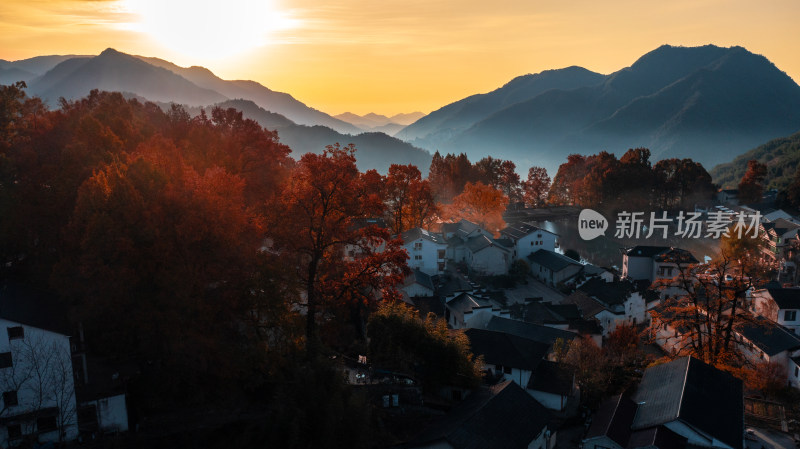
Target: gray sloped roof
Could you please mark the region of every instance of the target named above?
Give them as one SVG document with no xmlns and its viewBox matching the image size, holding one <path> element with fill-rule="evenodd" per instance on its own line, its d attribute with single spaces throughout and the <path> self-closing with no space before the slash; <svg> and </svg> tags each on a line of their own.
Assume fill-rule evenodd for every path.
<svg viewBox="0 0 800 449">
<path fill-rule="evenodd" d="M 800 288 L 767 288 L 768 292 L 780 309 L 800 309 Z"/>
<path fill-rule="evenodd" d="M 446 306 L 452 310 L 463 313 L 471 311 L 475 308 L 492 307 L 496 306 L 490 300 L 472 295 L 468 293 L 462 293 L 447 302 Z"/>
<path fill-rule="evenodd" d="M 737 332 L 739 333 L 769 356 L 773 356 L 782 352 L 800 348 L 800 337 L 765 318 L 761 317 L 756 317 L 755 323 L 743 322 L 737 328 Z"/>
<path fill-rule="evenodd" d="M 602 402 L 593 417 L 592 423 L 587 432 L 586 439 L 607 436 L 621 446 L 625 447 L 631 435 L 631 426 L 638 406 L 630 399 L 622 395 L 616 395 Z"/>
<path fill-rule="evenodd" d="M 526 257 L 532 262 L 545 267 L 554 272 L 560 271 L 572 265 L 576 265 L 580 266 L 581 264 L 574 260 L 563 255 L 544 249 L 540 249 Z"/>
<path fill-rule="evenodd" d="M 504 332 L 515 335 L 542 343 L 553 344 L 559 338 L 570 341 L 577 337 L 577 334 L 567 331 L 546 326 L 495 316 L 493 316 L 489 321 L 486 327 L 489 330 Z"/>
<path fill-rule="evenodd" d="M 446 242 L 444 238 L 441 234 L 430 232 L 426 230 L 416 227 L 418 228 L 413 228 L 402 233 L 401 237 L 404 243 L 412 242 L 421 238 L 426 239 L 435 243 L 439 244 L 446 245 Z"/>
<path fill-rule="evenodd" d="M 486 363 L 533 371 L 541 364 L 549 349 L 549 345 L 506 333 L 475 328 L 465 330 L 465 334 L 469 339 L 472 352 L 476 355 L 483 355 Z"/>
<path fill-rule="evenodd" d="M 546 232 L 555 235 L 555 234 L 551 232 L 529 223 L 523 222 L 518 223 L 510 224 L 508 226 L 500 231 L 501 234 L 506 235 L 512 239 L 517 240 L 522 238 L 535 232 Z"/>
<path fill-rule="evenodd" d="M 466 246 L 470 252 L 475 253 L 491 247 L 495 247 L 504 251 L 508 251 L 508 248 L 494 240 L 482 234 L 471 238 L 466 241 Z"/>
<path fill-rule="evenodd" d="M 724 372 L 691 357 L 682 357 L 671 362 L 651 367 L 646 370 L 632 399 L 640 405 L 633 422 L 632 430 L 640 430 L 668 423 L 678 419 L 729 445 L 735 449 L 742 449 L 742 437 L 744 429 L 744 413 L 742 381 Z"/>
<path fill-rule="evenodd" d="M 457 449 L 525 449 L 544 429 L 550 418 L 550 412 L 511 380 L 492 387 L 479 389 L 472 393 L 446 415 L 433 421 L 423 432 L 413 439 L 407 447 L 423 447 L 433 442 L 445 440 Z"/>
</svg>

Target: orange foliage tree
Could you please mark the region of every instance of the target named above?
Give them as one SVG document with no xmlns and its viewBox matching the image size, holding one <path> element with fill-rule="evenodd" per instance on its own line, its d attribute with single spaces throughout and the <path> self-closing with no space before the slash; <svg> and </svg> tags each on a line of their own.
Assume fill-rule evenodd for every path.
<svg viewBox="0 0 800 449">
<path fill-rule="evenodd" d="M 429 223 L 437 210 L 436 204 L 431 193 L 430 182 L 421 178 L 421 174 L 418 168 L 412 164 L 406 165 L 392 164 L 385 179 L 385 193 L 384 197 L 388 215 L 392 224 L 392 229 L 395 234 L 400 234 L 406 230 L 415 227 L 422 227 Z"/>
<path fill-rule="evenodd" d="M 500 191 L 478 181 L 477 183 L 467 183 L 462 194 L 456 196 L 451 204 L 444 207 L 446 218 L 452 221 L 457 221 L 462 218 L 478 224 L 485 229 L 496 233 L 506 225 L 503 218 L 509 199 Z"/>
<path fill-rule="evenodd" d="M 319 348 L 318 318 L 322 314 L 347 302 L 358 312 L 372 305 L 381 297 L 397 297 L 395 287 L 403 278 L 408 269 L 406 263 L 407 255 L 400 241 L 389 239 L 388 232 L 375 226 L 355 227 L 353 219 L 380 216 L 383 212 L 383 204 L 372 196 L 364 194 L 366 188 L 363 177 L 356 167 L 353 145 L 342 148 L 337 144 L 326 148 L 322 154 L 307 153 L 299 161 L 280 196 L 276 209 L 279 215 L 272 217 L 269 234 L 274 240 L 276 250 L 298 267 L 296 276 L 304 296 L 303 301 L 306 311 L 306 340 L 308 356 L 316 355 Z M 360 256 L 348 261 L 342 259 L 346 247 L 356 247 Z"/>
<path fill-rule="evenodd" d="M 551 180 L 547 173 L 546 169 L 534 166 L 529 169 L 527 180 L 522 184 L 523 196 L 523 200 L 526 206 L 531 207 L 541 207 L 546 203 L 548 191 L 550 187 Z"/>
</svg>

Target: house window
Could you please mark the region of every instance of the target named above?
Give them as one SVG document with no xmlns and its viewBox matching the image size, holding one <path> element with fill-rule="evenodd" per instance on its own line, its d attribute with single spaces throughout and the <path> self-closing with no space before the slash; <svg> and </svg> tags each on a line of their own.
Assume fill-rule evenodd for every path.
<svg viewBox="0 0 800 449">
<path fill-rule="evenodd" d="M 422 260 L 422 256 L 420 255 L 415 255 L 414 258 L 414 260 Z"/>
<path fill-rule="evenodd" d="M 445 250 L 439 249 L 441 250 L 437 250 L 437 255 L 438 259 L 444 259 L 446 255 L 446 254 Z"/>
<path fill-rule="evenodd" d="M 505 367 L 504 368 L 504 373 L 507 374 L 512 374 L 512 368 L 507 366 Z"/>
<path fill-rule="evenodd" d="M 12 367 L 13 365 L 11 352 L 2 352 L 4 353 L 0 353 L 0 368 L 5 368 Z"/>
<path fill-rule="evenodd" d="M 18 400 L 17 391 L 7 391 L 3 393 L 3 401 L 4 407 L 8 407 L 18 405 Z"/>
<path fill-rule="evenodd" d="M 542 238 L 542 234 L 540 232 L 538 235 L 537 233 L 537 238 Z"/>
<path fill-rule="evenodd" d="M 39 433 L 53 431 L 57 429 L 57 421 L 56 416 L 44 416 L 46 417 L 41 417 L 37 419 L 37 429 Z"/>
<path fill-rule="evenodd" d="M 18 439 L 22 437 L 22 433 L 21 426 L 20 424 L 9 424 L 8 426 L 7 424 L 8 439 L 10 440 L 14 440 Z"/>
<path fill-rule="evenodd" d="M 796 320 L 797 312 L 796 310 L 786 310 L 785 313 L 784 317 L 784 321 L 794 321 Z"/>
<path fill-rule="evenodd" d="M 800 373 L 800 368 L 799 368 L 796 366 L 794 370 L 794 376 L 797 377 L 798 377 L 799 371 Z"/>
<path fill-rule="evenodd" d="M 414 250 L 418 250 L 417 251 L 422 249 L 422 242 L 415 242 L 413 248 Z"/>
<path fill-rule="evenodd" d="M 445 267 L 445 263 L 444 262 L 440 262 L 439 264 L 438 262 L 438 271 L 440 272 L 444 271 Z"/>
<path fill-rule="evenodd" d="M 9 327 L 7 328 L 8 336 L 9 340 L 20 339 L 24 338 L 24 328 L 21 326 L 15 326 L 13 327 Z"/>
<path fill-rule="evenodd" d="M 503 367 L 502 365 L 498 364 L 496 364 L 495 367 L 495 371 L 498 372 L 502 371 Z"/>
</svg>

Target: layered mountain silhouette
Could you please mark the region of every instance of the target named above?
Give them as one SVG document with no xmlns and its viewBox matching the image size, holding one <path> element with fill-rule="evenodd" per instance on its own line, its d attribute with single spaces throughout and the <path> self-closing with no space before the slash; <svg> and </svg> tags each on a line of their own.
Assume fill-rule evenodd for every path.
<svg viewBox="0 0 800 449">
<path fill-rule="evenodd" d="M 379 133 L 365 133 L 359 128 L 308 106 L 286 93 L 273 91 L 253 81 L 229 81 L 221 79 L 204 67 L 184 68 L 160 59 L 129 55 L 109 48 L 97 56 L 47 56 L 12 62 L 0 60 L 0 83 L 7 84 L 22 80 L 28 84 L 28 93 L 39 97 L 55 108 L 60 98 L 74 100 L 85 96 L 93 89 L 123 92 L 126 96 L 155 102 L 166 108 L 171 103 L 181 104 L 196 115 L 202 107 L 208 109 L 215 106 L 236 108 L 268 129 L 277 130 L 281 141 L 289 145 L 297 156 L 308 152 L 321 152 L 326 146 L 337 142 L 343 145 L 354 143 L 358 149 L 357 155 L 359 167 L 363 170 L 375 168 L 385 173 L 391 163 L 416 164 L 425 172 L 429 168 L 431 157 L 429 153 L 397 139 Z"/>
<path fill-rule="evenodd" d="M 493 92 L 469 97 L 435 111 L 399 132 L 397 136 L 420 147 L 445 152 L 465 152 L 473 159 L 490 153 L 524 166 L 543 165 L 553 174 L 570 153 L 592 154 L 604 150 L 620 155 L 629 148 L 646 146 L 652 150 L 653 160 L 675 157 L 690 157 L 709 168 L 768 140 L 800 130 L 800 86 L 765 58 L 739 47 L 725 48 L 710 46 L 686 48 L 665 45 L 643 56 L 631 66 L 606 76 L 573 67 L 520 77 Z"/>
<path fill-rule="evenodd" d="M 418 112 L 399 114 L 389 117 L 379 114 L 371 113 L 361 116 L 348 112 L 334 116 L 334 117 L 349 123 L 364 131 L 382 132 L 392 136 L 402 129 L 423 117 L 425 114 Z"/>
</svg>

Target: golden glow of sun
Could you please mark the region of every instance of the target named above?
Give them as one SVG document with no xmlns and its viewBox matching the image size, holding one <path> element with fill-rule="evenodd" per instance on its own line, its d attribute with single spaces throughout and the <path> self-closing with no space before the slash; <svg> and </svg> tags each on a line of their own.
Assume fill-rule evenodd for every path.
<svg viewBox="0 0 800 449">
<path fill-rule="evenodd" d="M 221 1 L 199 0 L 123 0 L 123 8 L 134 17 L 134 21 L 127 25 L 129 29 L 144 33 L 161 45 L 188 58 L 199 60 L 222 59 L 237 55 L 268 44 L 273 33 L 293 27 L 293 20 L 286 14 L 276 9 L 272 0 L 229 0 Z"/>
</svg>

